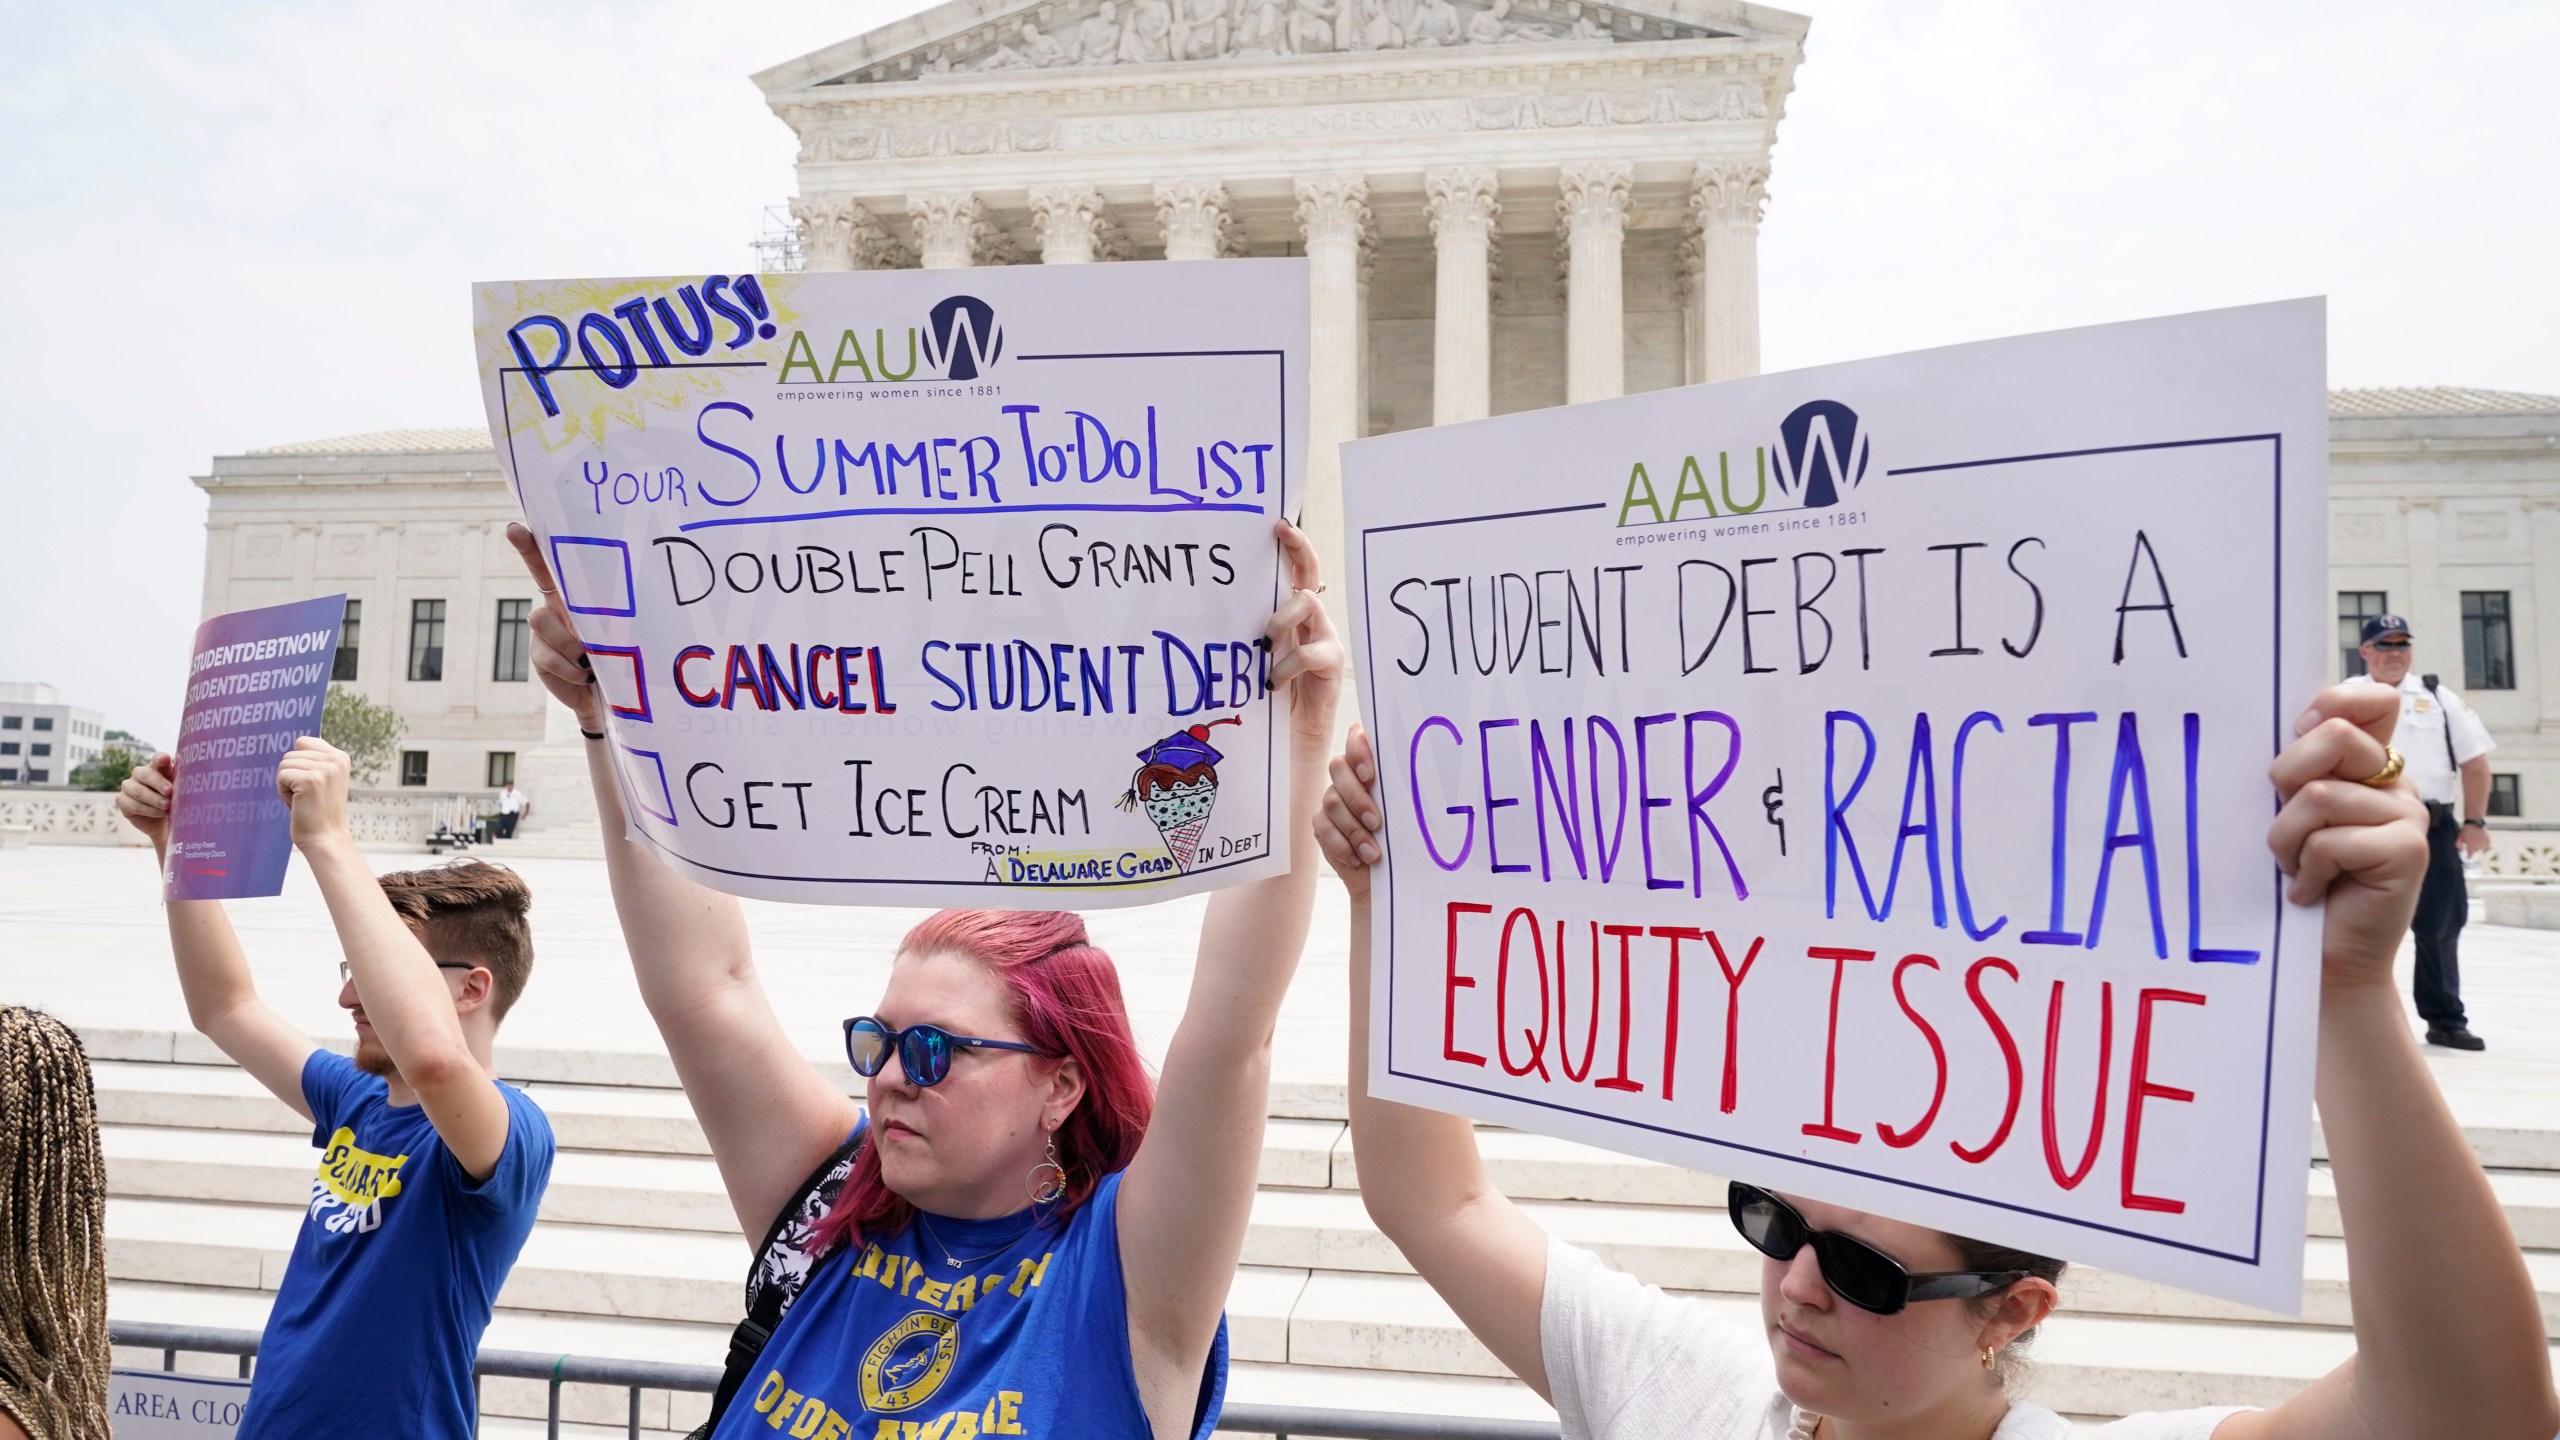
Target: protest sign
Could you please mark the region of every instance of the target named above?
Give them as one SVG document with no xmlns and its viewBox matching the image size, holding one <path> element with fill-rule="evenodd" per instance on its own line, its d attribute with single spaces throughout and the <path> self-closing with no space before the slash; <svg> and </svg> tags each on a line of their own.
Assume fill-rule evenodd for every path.
<svg viewBox="0 0 2560 1440">
<path fill-rule="evenodd" d="M 168 1372 L 112 1369 L 109 1412 L 115 1440 L 227 1440 L 236 1435 L 251 1387 L 247 1380 L 213 1378 Z"/>
<path fill-rule="evenodd" d="M 2321 916 L 2286 904 L 2263 838 L 2276 804 L 2264 772 L 2326 673 L 2324 309 L 2302 301 L 1955 347 L 1359 441 L 1344 450 L 1356 659 L 1387 821 L 1376 919 L 1371 1089 L 1382 1097 L 1536 1129 L 2290 1312 L 2298 1308 Z"/>
<path fill-rule="evenodd" d="M 276 790 L 278 763 L 301 736 L 317 736 L 346 598 L 338 595 L 216 616 L 198 627 L 175 757 L 177 768 L 164 879 L 167 900 L 221 899 L 279 895 L 291 850 L 289 810 Z"/>
<path fill-rule="evenodd" d="M 1304 455 L 1307 296 L 1301 260 L 513 283 L 479 286 L 474 313 L 488 413 L 499 453 L 593 663 L 631 836 L 702 882 L 752 897 L 847 903 L 1080 906 L 1138 903 L 1280 873 L 1289 845 L 1272 812 L 1288 770 L 1266 693 L 1265 623 L 1283 590 L 1273 522 L 1294 513 Z"/>
</svg>

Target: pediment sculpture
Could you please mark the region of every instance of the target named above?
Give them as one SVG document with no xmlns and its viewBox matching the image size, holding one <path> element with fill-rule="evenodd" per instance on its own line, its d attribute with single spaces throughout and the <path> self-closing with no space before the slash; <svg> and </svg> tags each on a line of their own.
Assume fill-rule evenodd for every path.
<svg viewBox="0 0 2560 1440">
<path fill-rule="evenodd" d="M 931 47 L 921 64 L 913 54 L 872 66 L 845 78 L 858 84 L 937 73 L 1076 68 L 1516 44 L 1609 44 L 1624 38 L 1691 40 L 1725 33 L 1694 25 L 1577 4 L 1553 13 L 1523 11 L 1511 0 L 1461 4 L 1456 0 L 1099 0 L 1091 9 L 1043 23 L 1027 16 L 1006 19 Z"/>
</svg>

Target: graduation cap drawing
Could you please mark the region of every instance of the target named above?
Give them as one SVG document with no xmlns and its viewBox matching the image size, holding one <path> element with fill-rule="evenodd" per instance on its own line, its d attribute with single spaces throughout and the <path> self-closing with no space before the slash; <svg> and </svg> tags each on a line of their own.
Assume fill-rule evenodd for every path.
<svg viewBox="0 0 2560 1440">
<path fill-rule="evenodd" d="M 1196 849 L 1214 805 L 1220 781 L 1215 767 L 1223 757 L 1208 741 L 1208 731 L 1216 725 L 1241 725 L 1240 718 L 1228 717 L 1179 730 L 1136 753 L 1141 765 L 1117 805 L 1123 810 L 1142 809 L 1161 835 L 1170 856 L 1185 872 L 1194 864 Z"/>
</svg>

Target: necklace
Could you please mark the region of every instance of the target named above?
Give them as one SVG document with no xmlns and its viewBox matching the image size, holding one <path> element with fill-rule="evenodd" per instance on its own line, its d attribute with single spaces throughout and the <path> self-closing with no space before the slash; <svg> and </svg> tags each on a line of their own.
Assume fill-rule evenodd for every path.
<svg viewBox="0 0 2560 1440">
<path fill-rule="evenodd" d="M 1004 1252 L 1026 1235 L 1039 1222 L 1036 1214 L 1031 1222 L 990 1250 L 974 1256 L 955 1256 L 933 1231 L 923 1212 L 917 1210 L 917 1221 L 920 1231 L 942 1253 L 948 1268 L 959 1269 Z"/>
</svg>

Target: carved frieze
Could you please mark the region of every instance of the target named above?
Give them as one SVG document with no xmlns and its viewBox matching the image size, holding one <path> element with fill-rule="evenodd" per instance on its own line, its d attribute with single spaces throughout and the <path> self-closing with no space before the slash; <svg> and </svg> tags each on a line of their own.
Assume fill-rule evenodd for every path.
<svg viewBox="0 0 2560 1440">
<path fill-rule="evenodd" d="M 1096 0 L 1088 5 L 1050 5 L 1031 15 L 1017 12 L 933 44 L 882 60 L 842 78 L 863 85 L 944 73 L 1079 68 L 1521 44 L 1608 44 L 1622 41 L 1712 38 L 1725 33 L 1700 25 L 1564 0 L 1541 0 L 1532 8 L 1509 0 L 1459 4 L 1455 0 Z"/>
</svg>

